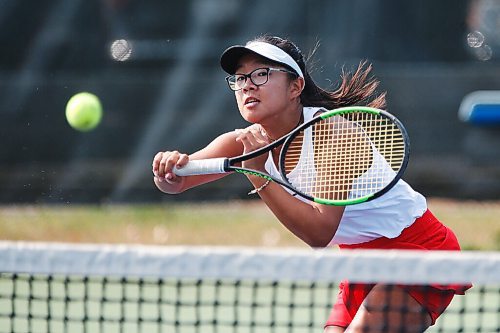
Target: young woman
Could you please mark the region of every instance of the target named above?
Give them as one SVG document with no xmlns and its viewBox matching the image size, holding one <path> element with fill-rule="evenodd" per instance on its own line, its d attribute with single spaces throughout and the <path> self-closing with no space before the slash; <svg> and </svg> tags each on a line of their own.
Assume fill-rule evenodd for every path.
<svg viewBox="0 0 500 333">
<path fill-rule="evenodd" d="M 379 82 L 370 77 L 371 67 L 361 63 L 353 74 L 343 73 L 339 87 L 335 91 L 329 92 L 317 86 L 308 73 L 303 54 L 292 42 L 278 37 L 263 36 L 249 42 L 244 46 L 234 46 L 227 49 L 221 56 L 221 66 L 229 75 L 226 82 L 234 93 L 241 116 L 252 125 L 222 134 L 202 149 L 190 155 L 176 151 L 157 152 L 152 164 L 155 184 L 161 191 L 171 194 L 180 193 L 190 188 L 219 179 L 225 175 L 209 175 L 182 177 L 173 174 L 173 167 L 181 168 L 191 160 L 219 157 L 230 157 L 253 151 L 268 144 L 324 110 L 353 105 L 366 105 L 378 108 L 385 107 L 385 94 L 375 94 Z M 384 195 L 370 202 L 347 207 L 329 206 L 304 201 L 292 195 L 278 184 L 266 181 L 259 176 L 246 175 L 255 189 L 251 192 L 257 193 L 283 225 L 298 237 L 312 247 L 323 247 L 336 244 L 343 248 L 416 249 L 429 250 L 459 250 L 458 242 L 452 231 L 440 223 L 428 210 L 425 198 L 402 180 Z M 345 281 L 340 286 L 339 295 L 325 326 L 325 333 L 346 332 L 376 332 L 384 322 L 384 332 L 401 331 L 403 326 L 405 332 L 421 332 L 434 323 L 437 317 L 442 313 L 456 293 L 463 293 L 467 286 L 433 286 L 424 291 L 415 287 L 403 286 L 364 285 L 360 287 Z M 279 176 L 276 166 L 279 149 L 242 163 L 244 167 L 268 172 Z M 397 303 L 398 308 L 390 307 L 382 312 L 379 305 Z M 404 318 L 399 310 L 402 305 L 407 309 Z"/>
</svg>

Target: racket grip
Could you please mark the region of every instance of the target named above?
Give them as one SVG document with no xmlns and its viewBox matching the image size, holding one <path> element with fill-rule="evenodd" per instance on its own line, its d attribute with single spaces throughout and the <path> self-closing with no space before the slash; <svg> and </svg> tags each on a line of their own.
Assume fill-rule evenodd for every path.
<svg viewBox="0 0 500 333">
<path fill-rule="evenodd" d="M 215 174 L 226 173 L 225 166 L 227 158 L 211 158 L 213 159 L 193 160 L 188 162 L 184 167 L 180 168 L 174 167 L 173 171 L 176 175 L 181 176 L 201 175 L 208 174 Z"/>
</svg>

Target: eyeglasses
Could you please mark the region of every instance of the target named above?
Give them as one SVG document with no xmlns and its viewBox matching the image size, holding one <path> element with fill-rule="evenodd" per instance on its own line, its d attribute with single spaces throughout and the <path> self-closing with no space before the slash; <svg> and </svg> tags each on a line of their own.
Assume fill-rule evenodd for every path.
<svg viewBox="0 0 500 333">
<path fill-rule="evenodd" d="M 275 71 L 287 73 L 297 76 L 296 73 L 289 70 L 284 69 L 270 68 L 258 68 L 247 74 L 238 74 L 230 75 L 225 78 L 227 82 L 230 89 L 234 91 L 241 90 L 246 84 L 248 77 L 255 86 L 259 86 L 263 85 L 268 82 L 269 78 L 270 71 Z"/>
</svg>

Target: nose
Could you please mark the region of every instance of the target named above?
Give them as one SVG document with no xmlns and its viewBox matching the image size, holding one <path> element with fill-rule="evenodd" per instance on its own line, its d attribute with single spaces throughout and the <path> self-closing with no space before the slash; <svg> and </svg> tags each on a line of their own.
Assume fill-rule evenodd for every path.
<svg viewBox="0 0 500 333">
<path fill-rule="evenodd" d="M 246 79 L 242 88 L 242 90 L 249 91 L 247 90 L 255 89 L 257 87 L 250 78 L 251 77 L 246 77 Z"/>
</svg>

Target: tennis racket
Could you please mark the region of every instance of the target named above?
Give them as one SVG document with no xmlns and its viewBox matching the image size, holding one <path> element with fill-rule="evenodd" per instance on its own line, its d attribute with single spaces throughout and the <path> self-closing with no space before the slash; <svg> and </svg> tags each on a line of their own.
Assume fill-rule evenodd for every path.
<svg viewBox="0 0 500 333">
<path fill-rule="evenodd" d="M 373 108 L 356 106 L 339 108 L 325 112 L 304 123 L 286 135 L 266 146 L 252 152 L 232 158 L 218 158 L 190 161 L 185 167 L 173 169 L 175 174 L 181 176 L 235 172 L 255 175 L 282 185 L 293 193 L 317 203 L 342 206 L 362 203 L 379 197 L 393 187 L 402 176 L 408 164 L 410 149 L 409 138 L 403 125 L 396 117 L 385 111 Z M 241 162 L 269 152 L 274 148 L 282 145 L 277 168 L 281 178 L 255 170 L 240 167 Z"/>
</svg>

